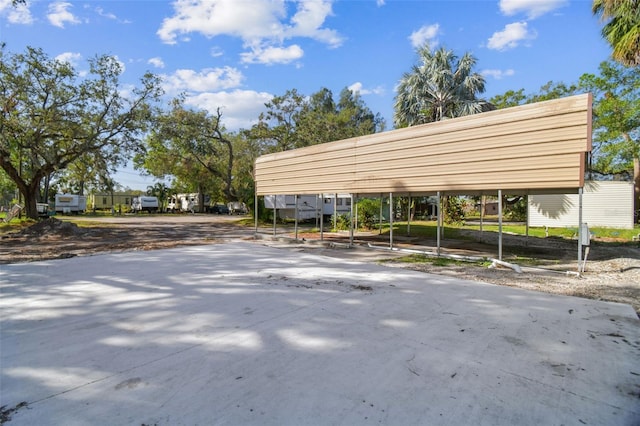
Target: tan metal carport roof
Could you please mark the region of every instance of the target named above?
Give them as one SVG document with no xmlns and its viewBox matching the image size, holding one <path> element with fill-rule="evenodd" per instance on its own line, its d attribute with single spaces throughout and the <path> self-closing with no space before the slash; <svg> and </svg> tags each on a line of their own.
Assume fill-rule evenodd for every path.
<svg viewBox="0 0 640 426">
<path fill-rule="evenodd" d="M 255 163 L 256 195 L 341 193 L 364 194 L 394 193 L 399 194 L 433 194 L 438 191 L 469 194 L 501 190 L 513 193 L 528 193 L 573 192 L 584 186 L 586 155 L 592 150 L 591 133 L 591 93 L 499 110 L 427 124 L 260 156 Z"/>
</svg>

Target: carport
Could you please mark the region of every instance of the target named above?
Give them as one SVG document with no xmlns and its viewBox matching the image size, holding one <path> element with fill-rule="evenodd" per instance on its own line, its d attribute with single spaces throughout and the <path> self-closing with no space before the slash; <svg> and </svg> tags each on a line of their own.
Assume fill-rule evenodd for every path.
<svg viewBox="0 0 640 426">
<path fill-rule="evenodd" d="M 437 254 L 439 255 L 442 220 L 441 200 L 444 195 L 497 195 L 499 199 L 508 194 L 521 195 L 567 193 L 579 193 L 578 244 L 578 266 L 581 262 L 585 230 L 582 225 L 582 196 L 587 159 L 592 147 L 592 96 L 590 93 L 488 112 L 286 151 L 261 156 L 255 162 L 256 206 L 261 195 L 316 195 L 346 193 L 355 198 L 362 196 L 388 196 L 391 211 L 394 196 L 438 196 Z M 499 202 L 498 260 L 502 262 L 502 210 Z M 393 248 L 393 215 L 390 210 L 390 226 L 389 247 Z M 353 244 L 353 220 L 350 235 Z"/>
</svg>

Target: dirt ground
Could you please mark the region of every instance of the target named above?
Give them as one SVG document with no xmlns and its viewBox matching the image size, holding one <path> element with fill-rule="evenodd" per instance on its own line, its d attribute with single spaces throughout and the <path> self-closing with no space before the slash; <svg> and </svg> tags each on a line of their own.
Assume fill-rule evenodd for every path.
<svg viewBox="0 0 640 426">
<path fill-rule="evenodd" d="M 389 250 L 388 236 L 381 236 L 374 233 L 358 233 L 354 238 L 355 249 L 346 249 L 350 235 L 324 233 L 322 242 L 318 241 L 318 234 L 299 234 L 295 242 L 291 230 L 280 230 L 276 239 L 269 228 L 256 235 L 253 227 L 239 225 L 237 216 L 195 215 L 162 215 L 152 216 L 138 215 L 106 218 L 85 217 L 77 218 L 85 223 L 80 227 L 64 218 L 49 218 L 26 228 L 0 234 L 0 264 L 35 261 L 131 250 L 150 250 L 183 246 L 207 244 L 240 239 L 265 244 L 282 244 L 300 251 L 317 252 L 330 256 L 354 258 L 363 261 L 385 261 L 388 266 L 405 268 L 539 291 L 630 304 L 640 314 L 640 244 L 623 244 L 595 242 L 591 245 L 584 273 L 577 277 L 577 242 L 550 238 L 542 239 L 503 235 L 503 260 L 521 266 L 523 273 L 501 266 L 492 268 L 474 263 L 459 262 L 411 263 L 400 261 L 399 257 L 412 252 L 434 252 L 435 241 L 396 236 L 393 251 Z M 442 254 L 491 258 L 497 257 L 497 234 L 484 232 L 467 235 L 474 241 L 446 239 L 446 234 L 441 242 Z"/>
</svg>

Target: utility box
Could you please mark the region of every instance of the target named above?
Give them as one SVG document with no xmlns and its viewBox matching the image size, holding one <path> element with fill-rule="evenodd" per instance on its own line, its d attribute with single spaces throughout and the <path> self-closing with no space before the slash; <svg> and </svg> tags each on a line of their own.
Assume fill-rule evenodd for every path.
<svg viewBox="0 0 640 426">
<path fill-rule="evenodd" d="M 581 236 L 580 234 L 581 240 L 581 244 L 584 246 L 589 246 L 590 244 L 590 234 L 589 229 L 587 223 L 582 223 L 581 226 Z"/>
</svg>

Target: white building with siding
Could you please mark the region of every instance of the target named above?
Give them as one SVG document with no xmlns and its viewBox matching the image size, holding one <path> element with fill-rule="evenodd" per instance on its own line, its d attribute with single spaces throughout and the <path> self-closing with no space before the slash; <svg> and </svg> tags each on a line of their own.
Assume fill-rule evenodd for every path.
<svg viewBox="0 0 640 426">
<path fill-rule="evenodd" d="M 591 227 L 604 227 L 632 229 L 634 224 L 634 209 L 633 204 L 634 188 L 632 182 L 614 181 L 586 181 L 583 194 L 583 221 Z M 552 195 L 529 195 L 528 200 L 528 221 L 530 227 L 559 227 L 578 226 L 578 216 L 579 198 L 578 194 L 556 194 Z"/>
</svg>

